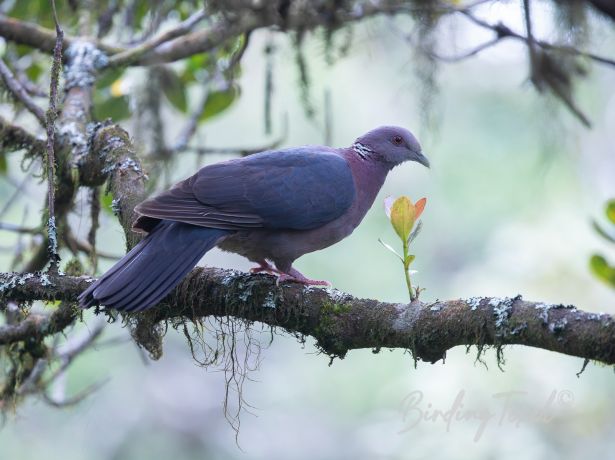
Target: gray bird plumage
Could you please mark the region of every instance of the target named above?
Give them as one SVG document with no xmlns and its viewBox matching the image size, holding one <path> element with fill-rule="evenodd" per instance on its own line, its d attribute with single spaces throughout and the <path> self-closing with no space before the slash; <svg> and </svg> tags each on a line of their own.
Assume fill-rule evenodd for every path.
<svg viewBox="0 0 615 460">
<path fill-rule="evenodd" d="M 138 311 L 156 304 L 177 284 L 209 249 L 216 245 L 222 249 L 243 255 L 259 265 L 252 271 L 277 274 L 280 282 L 289 280 L 307 284 L 327 284 L 323 282 L 308 279 L 291 266 L 301 255 L 330 246 L 349 235 L 357 227 L 372 204 L 388 173 L 392 168 L 406 161 L 414 161 L 429 166 L 417 140 L 409 131 L 398 127 L 381 127 L 362 136 L 349 148 L 341 149 L 313 146 L 266 152 L 207 166 L 169 190 L 142 203 L 135 208 L 140 215 L 133 228 L 148 235 L 113 267 L 80 295 L 80 304 L 83 308 L 98 304 L 126 311 Z"/>
</svg>

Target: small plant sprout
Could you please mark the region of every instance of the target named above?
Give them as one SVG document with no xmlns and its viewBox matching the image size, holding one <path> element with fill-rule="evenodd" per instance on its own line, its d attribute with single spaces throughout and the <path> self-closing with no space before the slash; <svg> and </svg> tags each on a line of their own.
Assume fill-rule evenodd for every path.
<svg viewBox="0 0 615 460">
<path fill-rule="evenodd" d="M 590 267 L 594 275 L 615 289 L 615 265 L 612 265 L 603 255 L 597 254 L 591 255 L 590 263 Z M 615 244 L 615 199 L 611 199 L 606 205 L 605 210 L 605 216 L 610 225 L 611 226 L 605 227 L 595 221 L 593 223 L 594 228 L 606 241 Z"/>
<path fill-rule="evenodd" d="M 410 270 L 410 266 L 414 260 L 416 256 L 409 253 L 409 247 L 420 231 L 422 226 L 419 218 L 423 211 L 426 204 L 426 198 L 422 198 L 413 204 L 410 198 L 406 196 L 402 196 L 396 199 L 388 196 L 384 201 L 385 211 L 396 233 L 402 241 L 403 255 L 401 255 L 391 246 L 385 243 L 381 239 L 377 240 L 387 249 L 397 256 L 403 264 L 406 284 L 411 302 L 419 298 L 420 288 L 412 288 L 411 275 L 418 272 Z"/>
</svg>

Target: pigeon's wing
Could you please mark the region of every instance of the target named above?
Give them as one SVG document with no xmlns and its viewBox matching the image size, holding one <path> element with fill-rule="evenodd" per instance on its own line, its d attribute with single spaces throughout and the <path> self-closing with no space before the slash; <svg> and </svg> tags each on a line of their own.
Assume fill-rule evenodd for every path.
<svg viewBox="0 0 615 460">
<path fill-rule="evenodd" d="M 140 204 L 136 209 L 141 215 L 151 218 L 173 220 L 206 227 L 234 230 L 250 228 L 271 228 L 305 230 L 321 226 L 339 217 L 347 211 L 355 199 L 355 186 L 351 171 L 346 161 L 339 155 L 314 147 L 265 152 L 244 158 L 206 166 L 190 178 L 178 184 L 170 190 Z"/>
</svg>

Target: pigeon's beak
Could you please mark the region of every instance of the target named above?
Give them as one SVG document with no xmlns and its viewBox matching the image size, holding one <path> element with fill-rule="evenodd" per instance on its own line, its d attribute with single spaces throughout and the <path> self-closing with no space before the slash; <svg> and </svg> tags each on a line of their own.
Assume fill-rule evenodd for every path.
<svg viewBox="0 0 615 460">
<path fill-rule="evenodd" d="M 415 161 L 423 165 L 428 168 L 430 168 L 430 163 L 428 159 L 420 152 L 418 152 L 414 161 Z"/>
</svg>

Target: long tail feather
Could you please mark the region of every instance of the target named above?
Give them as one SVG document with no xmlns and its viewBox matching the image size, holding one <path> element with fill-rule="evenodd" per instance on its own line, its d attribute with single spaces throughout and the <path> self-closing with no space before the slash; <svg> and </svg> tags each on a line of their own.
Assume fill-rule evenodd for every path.
<svg viewBox="0 0 615 460">
<path fill-rule="evenodd" d="M 79 300 L 81 308 L 88 308 L 96 304 L 100 304 L 122 311 L 139 311 L 155 305 L 175 287 L 199 261 L 202 256 L 214 246 L 221 238 L 232 232 L 224 230 L 200 227 L 183 223 L 163 220 L 137 245 L 100 278 L 79 296 Z"/>
</svg>

